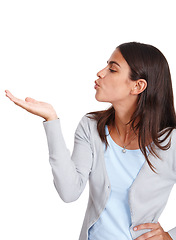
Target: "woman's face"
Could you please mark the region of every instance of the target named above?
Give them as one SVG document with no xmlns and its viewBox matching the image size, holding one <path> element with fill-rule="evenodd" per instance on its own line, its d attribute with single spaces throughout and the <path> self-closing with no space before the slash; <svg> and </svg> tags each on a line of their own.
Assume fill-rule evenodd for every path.
<svg viewBox="0 0 176 240">
<path fill-rule="evenodd" d="M 103 69 L 97 73 L 98 78 L 95 82 L 96 95 L 95 96 L 96 100 L 100 101 L 101 102 L 109 102 L 113 104 L 123 102 L 123 104 L 125 100 L 129 101 L 132 95 L 131 96 L 131 91 L 135 83 L 135 81 L 130 80 L 130 68 L 126 61 L 123 57 L 119 49 L 116 49 L 111 56 L 107 63 L 107 66 Z"/>
</svg>

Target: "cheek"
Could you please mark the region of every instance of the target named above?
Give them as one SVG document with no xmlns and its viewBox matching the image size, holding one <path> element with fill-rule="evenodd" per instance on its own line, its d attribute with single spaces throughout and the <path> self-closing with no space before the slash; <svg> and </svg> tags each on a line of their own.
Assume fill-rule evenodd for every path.
<svg viewBox="0 0 176 240">
<path fill-rule="evenodd" d="M 118 88 L 119 84 L 119 81 L 115 78 L 111 78 L 107 79 L 103 81 L 102 82 L 102 88 L 106 91 L 113 91 L 113 90 Z"/>
<path fill-rule="evenodd" d="M 128 97 L 130 93 L 130 89 L 128 84 L 124 82 L 119 82 L 116 81 L 112 82 L 112 83 L 108 85 L 104 85 L 104 91 L 103 91 L 105 96 L 106 96 L 107 100 L 108 102 L 108 100 L 112 102 L 113 101 L 123 100 L 127 98 Z"/>
<path fill-rule="evenodd" d="M 114 86 L 107 84 L 109 85 L 102 85 L 102 87 L 96 90 L 96 94 L 95 96 L 96 100 L 100 101 L 109 102 L 113 101 L 118 95 L 118 89 Z"/>
<path fill-rule="evenodd" d="M 104 81 L 103 88 L 104 92 L 109 96 L 113 96 L 113 97 L 118 94 L 119 94 L 119 93 L 122 89 L 123 85 L 121 84 L 119 80 L 115 79 L 110 79 L 109 81 L 105 82 Z"/>
</svg>

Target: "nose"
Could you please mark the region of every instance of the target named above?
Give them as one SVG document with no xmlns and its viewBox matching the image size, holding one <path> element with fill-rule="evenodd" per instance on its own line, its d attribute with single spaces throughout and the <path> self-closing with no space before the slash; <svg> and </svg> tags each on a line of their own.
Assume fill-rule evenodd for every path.
<svg viewBox="0 0 176 240">
<path fill-rule="evenodd" d="M 106 68 L 105 68 L 101 70 L 97 73 L 97 76 L 100 78 L 104 78 L 105 77 L 105 73 L 106 69 L 105 71 Z"/>
</svg>

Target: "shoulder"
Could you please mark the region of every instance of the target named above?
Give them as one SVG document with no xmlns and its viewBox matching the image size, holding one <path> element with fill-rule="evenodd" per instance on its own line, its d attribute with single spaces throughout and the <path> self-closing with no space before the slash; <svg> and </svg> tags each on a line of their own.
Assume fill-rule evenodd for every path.
<svg viewBox="0 0 176 240">
<path fill-rule="evenodd" d="M 85 114 L 81 119 L 78 126 L 79 128 L 79 126 L 90 130 L 92 129 L 92 130 L 96 128 L 97 128 L 97 119 L 96 121 L 93 115 L 94 114 Z"/>
<path fill-rule="evenodd" d="M 171 130 L 170 128 L 166 128 L 162 130 L 159 134 L 160 134 L 159 141 L 161 145 L 161 146 L 165 146 L 165 145 L 169 144 L 171 149 L 176 147 L 176 130 L 175 128 Z"/>
<path fill-rule="evenodd" d="M 80 139 L 85 141 L 91 144 L 92 147 L 94 143 L 94 142 L 98 141 L 99 137 L 99 135 L 97 129 L 97 121 L 91 118 L 90 117 L 90 116 L 86 114 L 81 119 L 76 129 L 75 134 L 76 139 Z"/>
<path fill-rule="evenodd" d="M 170 135 L 171 140 L 171 144 L 175 146 L 176 146 L 176 129 L 173 129 L 171 133 L 171 137 Z"/>
</svg>

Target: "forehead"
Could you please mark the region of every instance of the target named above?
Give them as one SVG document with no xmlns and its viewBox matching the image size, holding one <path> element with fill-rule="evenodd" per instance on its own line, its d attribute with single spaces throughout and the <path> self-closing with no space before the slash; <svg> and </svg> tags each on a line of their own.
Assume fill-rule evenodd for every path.
<svg viewBox="0 0 176 240">
<path fill-rule="evenodd" d="M 116 49 L 115 50 L 110 57 L 108 61 L 109 62 L 114 61 L 112 62 L 116 62 L 121 66 L 119 67 L 130 69 L 129 65 L 128 64 L 121 53 L 119 49 L 118 48 Z"/>
</svg>

